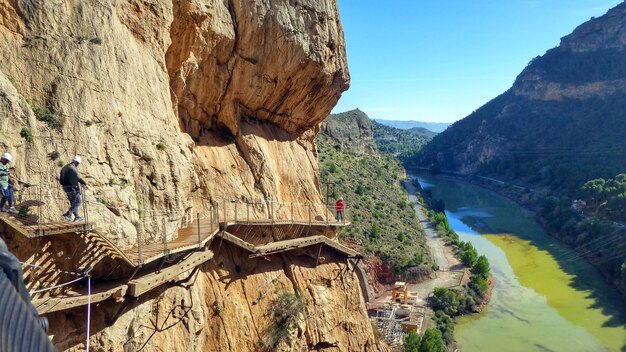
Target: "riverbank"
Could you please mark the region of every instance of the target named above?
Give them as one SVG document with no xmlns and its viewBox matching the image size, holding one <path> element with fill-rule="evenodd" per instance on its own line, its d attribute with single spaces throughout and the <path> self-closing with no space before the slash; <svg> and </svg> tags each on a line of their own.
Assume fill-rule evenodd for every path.
<svg viewBox="0 0 626 352">
<path fill-rule="evenodd" d="M 449 224 L 463 242 L 471 241 L 477 251 L 489 258 L 492 275 L 498 280 L 487 308 L 482 313 L 469 315 L 457 319 L 454 337 L 461 349 L 466 352 L 486 352 L 508 350 L 513 346 L 518 350 L 537 350 L 540 346 L 546 350 L 563 351 L 620 351 L 626 340 L 624 333 L 623 301 L 614 289 L 608 286 L 598 272 L 583 260 L 576 257 L 571 249 L 547 234 L 536 222 L 532 213 L 524 209 L 509 199 L 479 187 L 447 178 L 429 176 L 421 174 L 418 179 L 425 193 L 445 202 L 445 211 Z M 566 340 L 561 336 L 572 336 Z"/>
<path fill-rule="evenodd" d="M 434 261 L 437 266 L 435 273 L 437 278 L 410 285 L 410 291 L 418 292 L 418 296 L 424 300 L 425 312 L 425 317 L 422 322 L 420 332 L 424 331 L 430 327 L 437 327 L 435 312 L 426 300 L 433 296 L 435 288 L 443 288 L 457 290 L 465 290 L 470 281 L 471 270 L 461 263 L 451 246 L 444 241 L 443 236 L 439 231 L 434 223 L 428 217 L 428 210 L 425 205 L 420 201 L 416 195 L 420 190 L 410 180 L 403 183 L 409 195 L 409 199 L 414 205 L 419 222 L 422 229 L 426 235 L 428 245 L 431 249 Z M 487 279 L 487 289 L 480 302 L 476 306 L 474 313 L 480 312 L 488 303 L 490 299 L 494 288 L 496 284 L 495 278 L 490 274 Z M 453 340 L 448 342 L 448 349 L 452 351 L 456 350 L 456 344 Z"/>
<path fill-rule="evenodd" d="M 615 269 L 619 270 L 622 263 L 609 248 L 620 246 L 620 239 L 626 238 L 626 236 L 619 237 L 614 233 L 625 230 L 623 225 L 609 220 L 597 219 L 580 214 L 573 214 L 563 220 L 547 217 L 553 213 L 562 214 L 569 210 L 569 204 L 562 206 L 557 203 L 551 211 L 542 208 L 540 199 L 548 199 L 549 195 L 524 187 L 516 185 L 507 185 L 502 181 L 484 177 L 473 177 L 472 175 L 454 174 L 445 174 L 436 176 L 468 183 L 493 192 L 514 202 L 519 206 L 533 213 L 535 220 L 548 235 L 571 247 L 578 255 L 597 270 L 605 280 L 609 284 L 626 300 L 626 281 L 615 275 Z M 606 228 L 605 233 L 589 236 L 586 229 L 593 221 L 597 221 Z M 610 233 L 609 241 L 612 237 L 614 246 L 599 247 L 595 236 L 602 236 Z M 606 259 L 608 257 L 617 263 L 609 265 Z M 555 221 L 564 225 L 554 225 Z M 570 229 L 562 229 L 567 225 Z M 581 219 L 575 221 L 577 217 Z M 580 229 L 575 231 L 571 229 Z"/>
</svg>

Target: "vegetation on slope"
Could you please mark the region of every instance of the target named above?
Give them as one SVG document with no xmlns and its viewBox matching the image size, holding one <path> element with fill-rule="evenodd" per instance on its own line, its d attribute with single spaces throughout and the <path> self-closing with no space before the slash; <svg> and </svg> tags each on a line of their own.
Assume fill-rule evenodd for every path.
<svg viewBox="0 0 626 352">
<path fill-rule="evenodd" d="M 389 155 L 355 153 L 350 149 L 336 148 L 336 140 L 324 133 L 320 133 L 317 138 L 322 189 L 325 193 L 327 183 L 335 183 L 335 192 L 329 196 L 334 200 L 343 195 L 347 205 L 346 214 L 353 223 L 339 233 L 344 241 L 352 241 L 362 246 L 364 254 L 377 256 L 396 274 L 412 271 L 430 270 L 432 263 L 423 233 L 419 230 L 418 221 L 413 206 L 408 202 L 407 195 L 399 181 L 405 176 L 404 169 L 394 157 Z"/>
<path fill-rule="evenodd" d="M 613 179 L 606 179 L 601 178 L 592 180 L 585 183 L 580 190 L 580 197 L 585 200 L 588 207 L 588 211 L 597 216 L 614 219 L 621 221 L 626 221 L 626 174 L 619 174 Z"/>
<path fill-rule="evenodd" d="M 557 194 L 572 194 L 587 181 L 598 178 L 610 178 L 624 171 L 622 166 L 626 164 L 626 147 L 623 136 L 626 126 L 624 115 L 626 108 L 626 94 L 618 93 L 604 98 L 596 97 L 583 100 L 569 99 L 562 101 L 537 101 L 514 95 L 512 91 L 508 91 L 485 105 L 441 134 L 437 135 L 423 150 L 421 154 L 408 162 L 408 166 L 424 166 L 442 170 L 460 170 L 475 165 L 479 174 L 527 183 L 539 188 L 545 188 Z M 484 158 L 491 153 L 494 157 Z"/>
<path fill-rule="evenodd" d="M 570 209 L 569 198 L 546 197 L 536 201 L 539 203 L 537 214 L 539 220 L 549 233 L 577 249 L 579 254 L 584 257 L 600 271 L 622 294 L 626 297 L 626 227 L 622 224 L 585 216 Z"/>
<path fill-rule="evenodd" d="M 581 84 L 594 82 L 604 80 L 610 80 L 623 79 L 626 75 L 626 50 L 615 48 L 607 48 L 590 51 L 573 52 L 559 48 L 553 48 L 540 57 L 537 57 L 530 62 L 529 66 L 536 70 L 541 72 L 544 79 L 554 82 L 573 84 Z"/>
</svg>

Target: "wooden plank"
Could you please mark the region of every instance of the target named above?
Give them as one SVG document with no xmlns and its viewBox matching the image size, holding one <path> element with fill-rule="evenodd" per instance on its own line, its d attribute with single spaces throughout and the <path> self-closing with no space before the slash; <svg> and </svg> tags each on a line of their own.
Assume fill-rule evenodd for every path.
<svg viewBox="0 0 626 352">
<path fill-rule="evenodd" d="M 84 293 L 74 293 L 75 295 L 69 297 L 67 296 L 46 298 L 36 299 L 32 302 L 40 315 L 74 308 L 87 305 L 88 299 L 88 295 Z M 125 296 L 128 288 L 127 285 L 121 285 L 98 292 L 92 292 L 91 299 L 91 304 L 96 303 L 111 299 L 120 299 Z"/>
<path fill-rule="evenodd" d="M 188 271 L 204 263 L 213 257 L 213 252 L 206 250 L 208 251 L 195 252 L 186 259 L 179 263 L 164 269 L 157 273 L 152 273 L 136 279 L 132 280 L 128 283 L 129 288 L 128 292 L 131 297 L 137 297 L 161 285 L 174 280 L 177 276 L 186 271 Z"/>
<path fill-rule="evenodd" d="M 26 237 L 30 237 L 26 226 L 25 226 L 20 222 L 13 218 L 8 216 L 7 214 L 0 214 L 0 219 L 8 226 L 19 233 Z"/>
<path fill-rule="evenodd" d="M 248 251 L 254 253 L 258 252 L 257 251 L 254 245 L 244 241 L 238 237 L 229 233 L 225 231 L 221 231 L 218 235 L 228 242 L 240 248 Z"/>
</svg>

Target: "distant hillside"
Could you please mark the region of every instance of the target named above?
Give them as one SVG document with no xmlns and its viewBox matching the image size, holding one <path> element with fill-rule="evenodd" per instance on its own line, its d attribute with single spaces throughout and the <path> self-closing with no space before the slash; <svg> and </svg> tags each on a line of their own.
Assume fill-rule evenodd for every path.
<svg viewBox="0 0 626 352">
<path fill-rule="evenodd" d="M 403 168 L 395 156 L 379 154 L 371 136 L 380 130 L 374 126 L 372 133 L 372 123 L 361 110 L 353 110 L 345 113 L 330 115 L 317 137 L 317 145 L 320 164 L 320 183 L 324 193 L 328 182 L 334 184 L 334 190 L 329 196 L 332 202 L 342 195 L 346 201 L 352 225 L 341 230 L 340 239 L 361 245 L 366 256 L 379 258 L 397 275 L 404 275 L 409 271 L 416 277 L 427 275 L 431 272 L 432 262 L 414 210 L 407 198 L 407 194 L 399 181 L 406 176 Z M 413 133 L 401 131 L 414 137 Z"/>
<path fill-rule="evenodd" d="M 436 133 L 423 128 L 417 127 L 406 130 L 386 126 L 375 121 L 373 123 L 374 140 L 379 151 L 383 153 L 396 155 L 404 153 L 413 153 L 419 151 L 427 142 L 431 140 Z"/>
<path fill-rule="evenodd" d="M 532 60 L 515 81 L 513 87 L 435 137 L 413 161 L 413 165 L 469 173 L 476 173 L 523 182 L 561 194 L 574 196 L 586 181 L 597 178 L 612 178 L 626 170 L 626 4 L 622 3 L 603 16 L 592 20 L 578 27 L 572 34 L 562 38 L 561 45 Z"/>
<path fill-rule="evenodd" d="M 451 125 L 450 123 L 439 123 L 433 122 L 413 121 L 411 120 L 409 121 L 389 120 L 379 119 L 374 119 L 374 121 L 387 126 L 396 128 L 401 129 L 409 129 L 419 127 L 424 128 L 430 131 L 438 133 L 443 132 L 447 127 Z"/>
<path fill-rule="evenodd" d="M 415 134 L 429 138 L 431 138 L 438 134 L 437 132 L 432 132 L 434 131 L 421 127 L 414 127 L 406 130 L 408 131 Z"/>
</svg>

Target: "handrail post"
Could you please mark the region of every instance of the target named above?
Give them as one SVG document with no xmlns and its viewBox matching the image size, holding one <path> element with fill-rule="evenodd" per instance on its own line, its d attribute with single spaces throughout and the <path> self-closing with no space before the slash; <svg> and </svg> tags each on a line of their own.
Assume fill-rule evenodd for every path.
<svg viewBox="0 0 626 352">
<path fill-rule="evenodd" d="M 167 255 L 167 236 L 166 223 L 165 216 L 162 221 L 163 231 L 163 239 L 164 251 L 164 255 Z"/>
<path fill-rule="evenodd" d="M 309 226 L 311 226 L 311 203 L 308 203 L 308 212 Z"/>
<path fill-rule="evenodd" d="M 39 209 L 39 213 L 37 221 L 38 229 L 38 234 L 41 235 L 41 224 L 43 216 L 43 208 L 42 210 L 43 204 L 42 187 L 40 184 L 38 187 L 38 195 Z"/>
<path fill-rule="evenodd" d="M 139 227 L 137 243 L 138 243 L 138 264 L 141 265 L 142 263 L 142 239 L 144 232 L 144 222 L 143 215 L 142 215 L 139 220 Z"/>
<path fill-rule="evenodd" d="M 270 205 L 269 203 L 270 209 L 270 216 L 271 224 L 274 224 L 274 202 L 273 202 L 270 197 Z"/>
<path fill-rule="evenodd" d="M 249 226 L 250 220 L 250 203 L 248 202 L 246 202 L 247 223 Z"/>
<path fill-rule="evenodd" d="M 294 222 L 294 203 L 292 200 L 291 205 L 291 224 L 295 223 Z"/>
<path fill-rule="evenodd" d="M 219 204 L 220 203 L 216 202 L 214 212 L 215 210 L 215 222 L 218 229 L 219 227 Z"/>
<path fill-rule="evenodd" d="M 83 208 L 84 220 L 85 226 L 84 224 L 84 229 L 86 232 L 87 228 L 89 219 L 86 195 L 86 186 L 82 185 L 80 185 L 80 190 L 82 198 L 82 202 L 81 203 Z"/>
<path fill-rule="evenodd" d="M 200 219 L 200 215 L 201 214 L 197 213 L 197 222 L 198 240 L 198 246 L 200 249 L 201 239 L 201 230 Z"/>
<path fill-rule="evenodd" d="M 226 215 L 226 200 L 224 197 L 223 202 L 224 207 L 223 212 L 224 216 L 223 216 L 225 227 L 227 222 Z"/>
<path fill-rule="evenodd" d="M 237 218 L 238 220 L 237 204 L 239 203 L 235 202 L 234 205 L 234 220 L 236 224 L 238 222 Z"/>
<path fill-rule="evenodd" d="M 326 204 L 324 204 L 326 214 L 325 219 L 326 217 L 326 224 L 328 227 L 329 221 L 329 212 L 328 205 Z"/>
</svg>

